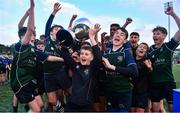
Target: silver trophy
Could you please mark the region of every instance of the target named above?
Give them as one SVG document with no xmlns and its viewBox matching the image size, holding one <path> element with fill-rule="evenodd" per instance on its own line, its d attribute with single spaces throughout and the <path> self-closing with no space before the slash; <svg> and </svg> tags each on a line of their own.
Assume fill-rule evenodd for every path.
<svg viewBox="0 0 180 113">
<path fill-rule="evenodd" d="M 79 41 L 83 41 L 89 39 L 88 31 L 91 27 L 92 29 L 92 23 L 88 20 L 90 19 L 84 18 L 80 18 L 74 22 L 74 26 L 73 29 L 75 36 L 75 38 Z"/>
</svg>

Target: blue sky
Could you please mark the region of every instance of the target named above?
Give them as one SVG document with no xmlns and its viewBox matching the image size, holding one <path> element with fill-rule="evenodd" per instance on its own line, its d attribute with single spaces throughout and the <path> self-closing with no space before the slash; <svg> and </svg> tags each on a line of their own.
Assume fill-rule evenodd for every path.
<svg viewBox="0 0 180 113">
<path fill-rule="evenodd" d="M 44 34 L 45 25 L 47 20 L 53 9 L 53 5 L 56 1 L 62 4 L 62 8 L 57 14 L 55 18 L 53 23 L 57 24 L 61 24 L 65 28 L 67 28 L 70 19 L 73 14 L 78 14 L 78 18 L 85 17 L 90 19 L 93 24 L 97 23 L 101 24 L 102 29 L 101 29 L 100 33 L 105 31 L 109 33 L 109 25 L 112 23 L 118 23 L 122 26 L 127 17 L 132 17 L 133 21 L 127 28 L 128 32 L 136 31 L 140 33 L 140 42 L 146 42 L 150 45 L 153 44 L 152 37 L 152 30 L 155 26 L 160 25 L 168 28 L 168 18 L 166 14 L 164 14 L 164 3 L 171 0 L 35 0 L 35 21 L 37 34 L 37 38 L 39 38 L 39 35 Z M 29 0 L 1 0 L 0 3 L 0 44 L 11 45 L 19 40 L 17 33 L 18 27 L 18 23 L 26 11 L 29 7 Z M 172 0 L 175 12 L 180 16 L 180 0 Z M 178 28 L 175 23 L 171 17 L 171 31 L 170 33 L 172 37 Z M 168 41 L 168 37 L 167 37 L 165 41 Z M 25 22 L 25 27 L 27 24 Z"/>
</svg>

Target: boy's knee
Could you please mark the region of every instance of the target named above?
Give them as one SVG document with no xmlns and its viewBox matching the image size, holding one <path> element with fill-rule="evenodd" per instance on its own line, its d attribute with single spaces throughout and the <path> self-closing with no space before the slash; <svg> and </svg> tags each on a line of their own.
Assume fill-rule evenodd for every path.
<svg viewBox="0 0 180 113">
<path fill-rule="evenodd" d="M 156 105 L 152 106 L 152 111 L 155 112 L 159 112 L 160 111 L 160 107 Z"/>
</svg>

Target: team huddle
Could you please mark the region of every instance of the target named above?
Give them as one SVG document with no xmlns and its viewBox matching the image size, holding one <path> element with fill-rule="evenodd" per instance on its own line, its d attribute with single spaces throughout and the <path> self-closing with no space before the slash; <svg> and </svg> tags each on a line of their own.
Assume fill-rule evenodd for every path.
<svg viewBox="0 0 180 113">
<path fill-rule="evenodd" d="M 175 13 L 172 7 L 170 7 L 164 12 L 173 18 L 177 24 L 178 30 L 170 41 L 165 43 L 164 41 L 168 33 L 165 27 L 157 26 L 152 31 L 154 44 L 149 47 L 148 43 L 143 42 L 139 44 L 140 36 L 138 32 L 127 33 L 126 26 L 132 22 L 132 18 L 128 18 L 122 27 L 116 23 L 112 23 L 110 27 L 110 34 L 108 37 L 106 31 L 101 34 L 100 43 L 98 40 L 98 33 L 101 29 L 100 24 L 95 24 L 93 28 L 88 29 L 88 35 L 86 36 L 90 41 L 73 38 L 72 33 L 74 29 L 72 26 L 73 21 L 76 19 L 77 15 L 73 15 L 71 19 L 67 31 L 63 26 L 56 24 L 52 25 L 54 17 L 61 8 L 59 3 L 54 3 L 53 11 L 46 23 L 45 34 L 40 36 L 40 40 L 36 40 L 36 34 L 34 22 L 34 0 L 30 0 L 30 7 L 23 16 L 18 25 L 18 34 L 20 41 L 15 44 L 13 53 L 14 57 L 12 63 L 10 79 L 11 87 L 14 93 L 14 99 L 25 105 L 27 109 L 25 110 L 32 112 L 39 112 L 43 111 L 50 112 L 129 112 L 163 112 L 163 99 L 166 99 L 168 105 L 168 109 L 171 113 L 173 110 L 173 91 L 171 91 L 177 87 L 172 72 L 172 59 L 174 50 L 178 47 L 180 40 L 180 18 Z M 17 106 L 13 104 L 13 111 L 17 113 Z M 45 103 L 42 98 L 43 93 L 47 96 Z M 27 28 L 23 26 L 27 18 L 28 20 Z"/>
</svg>

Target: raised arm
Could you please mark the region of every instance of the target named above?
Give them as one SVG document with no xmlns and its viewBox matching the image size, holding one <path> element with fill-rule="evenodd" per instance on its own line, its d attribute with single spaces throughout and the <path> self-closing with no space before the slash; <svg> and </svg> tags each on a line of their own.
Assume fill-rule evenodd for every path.
<svg viewBox="0 0 180 113">
<path fill-rule="evenodd" d="M 166 8 L 168 9 L 164 12 L 168 15 L 171 15 L 174 19 L 179 29 L 175 34 L 174 36 L 175 40 L 179 42 L 180 40 L 180 16 L 179 18 L 175 12 L 174 13 L 173 7 L 168 7 L 170 8 Z"/>
<path fill-rule="evenodd" d="M 101 29 L 99 24 L 96 24 L 94 28 L 95 29 L 90 29 L 89 32 L 89 36 L 92 47 L 93 52 L 94 56 L 94 60 L 92 61 L 94 61 L 94 65 L 97 66 L 99 66 L 100 62 L 101 64 L 102 58 L 102 57 L 99 46 L 98 47 L 98 43 L 96 39 L 97 37 L 96 36 L 97 34 L 100 30 Z"/>
<path fill-rule="evenodd" d="M 99 27 L 100 29 L 100 25 L 99 24 L 95 24 L 94 27 L 94 29 L 99 29 L 97 33 L 95 35 L 95 40 L 98 44 L 98 32 L 100 31 Z"/>
<path fill-rule="evenodd" d="M 31 39 L 31 35 L 32 37 L 33 32 L 35 32 L 34 19 L 34 0 L 30 0 L 30 12 L 28 22 L 27 30 L 24 37 L 22 38 L 21 43 L 24 44 L 29 44 L 29 43 Z"/>
<path fill-rule="evenodd" d="M 74 13 L 69 23 L 68 29 L 72 30 L 72 24 L 73 22 L 77 17 L 76 13 L 75 15 Z"/>
<path fill-rule="evenodd" d="M 101 45 L 102 51 L 106 51 L 106 45 L 105 40 L 106 42 L 106 36 L 104 36 L 108 33 L 104 32 L 101 34 L 101 43 L 102 47 Z"/>
<path fill-rule="evenodd" d="M 168 15 L 171 15 L 174 19 L 179 29 L 180 29 L 180 19 L 175 12 L 174 13 L 173 7 L 171 7 L 167 8 L 168 9 L 164 12 Z"/>
<path fill-rule="evenodd" d="M 26 20 L 30 13 L 30 8 L 29 8 L 24 15 L 20 21 L 18 25 L 18 30 L 22 28 Z"/>
<path fill-rule="evenodd" d="M 95 28 L 94 29 L 90 29 L 89 32 L 89 36 L 91 43 L 92 46 L 97 45 L 97 43 L 98 43 L 96 39 L 97 37 L 96 36 L 97 34 L 100 30 L 101 29 L 99 24 L 96 24 Z"/>
<path fill-rule="evenodd" d="M 122 27 L 125 28 L 131 23 L 132 23 L 133 20 L 131 18 L 127 18 L 126 21 Z"/>
<path fill-rule="evenodd" d="M 61 8 L 60 4 L 59 3 L 55 3 L 54 6 L 53 11 L 48 20 L 46 24 L 45 33 L 45 38 L 50 37 L 50 31 L 53 20 L 56 14 Z"/>
</svg>

